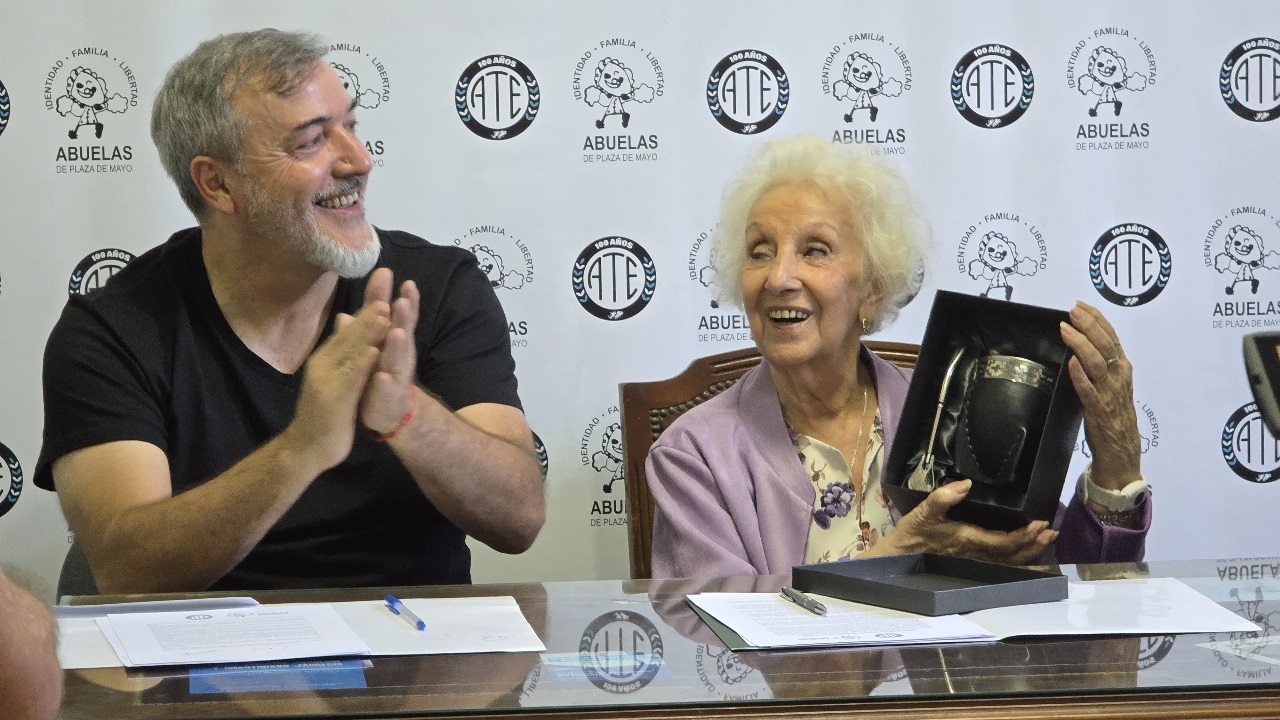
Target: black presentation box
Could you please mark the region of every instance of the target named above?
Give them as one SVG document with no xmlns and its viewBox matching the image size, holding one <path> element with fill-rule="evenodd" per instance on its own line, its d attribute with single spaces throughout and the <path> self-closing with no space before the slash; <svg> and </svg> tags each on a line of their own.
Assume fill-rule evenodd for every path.
<svg viewBox="0 0 1280 720">
<path fill-rule="evenodd" d="M 1059 323 L 1069 321 L 1064 311 L 938 290 L 929 317 L 918 360 L 882 478 L 883 491 L 901 513 L 910 512 L 934 488 L 959 479 L 973 479 L 973 486 L 966 498 L 949 512 L 950 518 L 998 530 L 1013 530 L 1037 519 L 1053 521 L 1081 424 L 1081 409 L 1066 367 L 1071 352 L 1061 339 Z M 918 472 L 933 436 L 934 460 L 931 473 L 922 475 Z M 939 410 L 945 376 L 954 363 L 954 368 Z"/>
<path fill-rule="evenodd" d="M 1068 597 L 1068 582 L 1066 576 L 1026 568 L 925 553 L 856 559 L 796 566 L 791 573 L 794 587 L 806 592 L 931 616 L 955 614 L 990 608 L 1063 600 Z"/>
</svg>

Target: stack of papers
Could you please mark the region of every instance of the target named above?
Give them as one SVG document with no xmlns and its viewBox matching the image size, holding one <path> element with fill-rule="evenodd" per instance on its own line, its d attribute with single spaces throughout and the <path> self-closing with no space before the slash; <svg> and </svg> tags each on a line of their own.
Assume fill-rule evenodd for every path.
<svg viewBox="0 0 1280 720">
<path fill-rule="evenodd" d="M 545 647 L 524 617 L 513 597 L 404 599 L 404 604 L 425 621 L 428 628 L 420 631 L 389 611 L 382 601 L 306 604 L 259 605 L 251 597 L 55 608 L 60 634 L 59 658 L 64 669 L 122 666 L 131 667 L 241 663 L 343 656 L 449 654 L 453 653 L 545 651 Z"/>
<path fill-rule="evenodd" d="M 706 593 L 687 596 L 689 602 L 730 649 L 959 643 L 992 641 L 1017 636 L 1083 635 L 1155 635 L 1220 632 L 1257 632 L 1259 627 L 1172 578 L 1132 580 L 1069 582 L 1069 597 L 1062 601 L 995 608 L 959 615 L 931 617 L 815 595 L 828 609 L 827 615 L 815 615 L 775 593 Z"/>
</svg>

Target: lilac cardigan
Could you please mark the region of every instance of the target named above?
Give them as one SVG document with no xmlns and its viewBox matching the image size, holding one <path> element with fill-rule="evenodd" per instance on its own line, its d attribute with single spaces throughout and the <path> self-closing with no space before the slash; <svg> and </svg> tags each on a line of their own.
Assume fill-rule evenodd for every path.
<svg viewBox="0 0 1280 720">
<path fill-rule="evenodd" d="M 789 439 L 772 376 L 763 362 L 730 388 L 678 418 L 652 447 L 646 461 L 646 473 L 656 507 L 653 535 L 652 570 L 653 578 L 737 576 L 763 574 L 789 574 L 793 566 L 803 563 L 815 492 Z M 1068 506 L 1059 510 L 1054 525 L 1062 534 L 1043 562 L 1083 563 L 1141 560 L 1151 517 L 1150 497 L 1143 503 L 1143 522 L 1137 531 L 1103 525 L 1082 500 L 1082 478 Z M 891 447 L 911 373 L 865 350 L 876 384 L 886 448 Z"/>
</svg>

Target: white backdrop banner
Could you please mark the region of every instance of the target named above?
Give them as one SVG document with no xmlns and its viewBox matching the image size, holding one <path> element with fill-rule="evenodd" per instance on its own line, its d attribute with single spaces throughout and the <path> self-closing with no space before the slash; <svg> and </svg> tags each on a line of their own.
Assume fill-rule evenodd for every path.
<svg viewBox="0 0 1280 720">
<path fill-rule="evenodd" d="M 1242 335 L 1280 327 L 1280 121 L 1280 4 L 1266 0 L 1131 0 L 1127 2 L 912 1 L 495 2 L 383 0 L 171 3 L 158 0 L 9 2 L 0 20 L 0 327 L 9 350 L 0 357 L 6 411 L 0 419 L 0 558 L 49 594 L 69 538 L 55 496 L 30 486 L 43 423 L 40 372 L 43 344 L 69 293 L 91 292 L 137 255 L 193 222 L 159 164 L 147 130 L 153 97 L 169 66 L 213 34 L 268 26 L 317 32 L 331 44 L 330 62 L 348 79 L 375 167 L 369 200 L 374 223 L 468 248 L 482 260 L 505 308 L 526 411 L 549 462 L 547 525 L 532 551 L 516 558 L 478 551 L 476 581 L 627 577 L 628 567 L 617 384 L 673 376 L 693 358 L 751 344 L 744 314 L 711 302 L 710 238 L 721 193 L 749 150 L 765 139 L 806 131 L 869 147 L 900 165 L 927 209 L 936 246 L 923 291 L 881 338 L 919 342 L 934 290 L 945 289 L 1064 309 L 1080 298 L 1105 310 L 1133 362 L 1144 467 L 1157 504 L 1148 558 L 1280 556 L 1280 537 L 1272 531 L 1280 494 L 1280 444 L 1263 428 L 1239 359 Z M 475 501 L 504 513 L 504 502 L 477 487 Z"/>
</svg>

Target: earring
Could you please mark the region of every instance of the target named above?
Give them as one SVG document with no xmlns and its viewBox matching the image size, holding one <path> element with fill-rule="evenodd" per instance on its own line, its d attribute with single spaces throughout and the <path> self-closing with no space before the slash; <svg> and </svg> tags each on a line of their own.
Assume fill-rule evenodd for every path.
<svg viewBox="0 0 1280 720">
<path fill-rule="evenodd" d="M 861 328 L 862 334 L 869 334 L 871 325 L 870 320 L 865 317 L 861 317 Z"/>
</svg>

